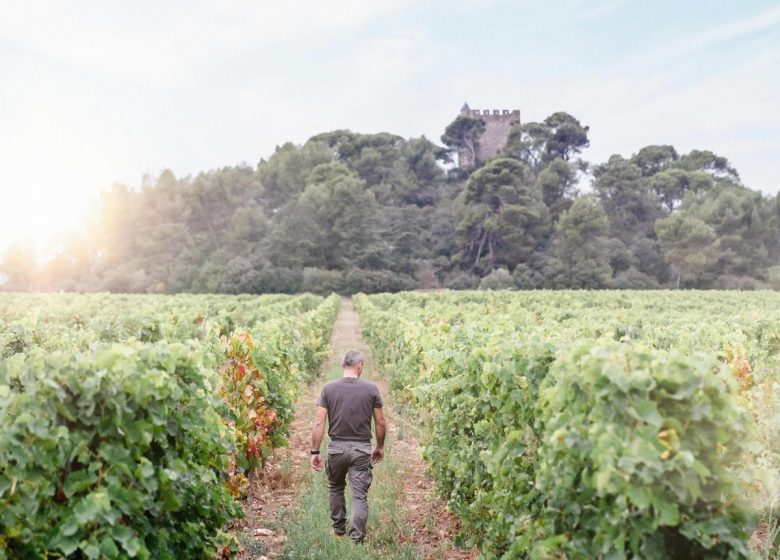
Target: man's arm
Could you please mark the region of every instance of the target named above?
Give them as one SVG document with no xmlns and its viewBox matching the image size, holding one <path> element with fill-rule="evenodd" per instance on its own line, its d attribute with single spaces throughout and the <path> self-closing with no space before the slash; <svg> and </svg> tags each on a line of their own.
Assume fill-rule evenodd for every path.
<svg viewBox="0 0 780 560">
<path fill-rule="evenodd" d="M 375 464 L 381 462 L 384 456 L 384 446 L 386 431 L 386 422 L 383 413 L 383 409 L 377 406 L 373 411 L 377 443 L 372 455 L 372 463 Z"/>
<path fill-rule="evenodd" d="M 324 434 L 325 421 L 327 416 L 327 408 L 318 405 L 313 425 L 311 441 L 311 451 L 319 451 Z M 311 455 L 311 465 L 314 470 L 318 471 L 322 469 L 323 464 L 321 456 L 319 454 Z"/>
</svg>

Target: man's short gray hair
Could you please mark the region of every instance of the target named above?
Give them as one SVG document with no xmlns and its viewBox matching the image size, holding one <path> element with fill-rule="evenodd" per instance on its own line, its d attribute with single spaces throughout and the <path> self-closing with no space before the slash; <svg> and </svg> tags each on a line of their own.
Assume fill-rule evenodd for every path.
<svg viewBox="0 0 780 560">
<path fill-rule="evenodd" d="M 355 367 L 359 364 L 364 363 L 364 355 L 359 351 L 352 350 L 354 351 L 348 351 L 344 356 L 341 363 L 342 368 L 351 368 Z"/>
</svg>

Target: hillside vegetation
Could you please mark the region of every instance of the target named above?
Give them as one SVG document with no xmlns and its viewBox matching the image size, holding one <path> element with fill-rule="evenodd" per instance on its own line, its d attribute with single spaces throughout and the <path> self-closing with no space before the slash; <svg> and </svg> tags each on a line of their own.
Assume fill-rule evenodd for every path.
<svg viewBox="0 0 780 560">
<path fill-rule="evenodd" d="M 59 254 L 41 266 L 29 248 L 14 246 L 0 260 L 5 289 L 134 292 L 220 292 L 227 293 L 395 291 L 416 288 L 647 288 L 666 287 L 742 289 L 780 286 L 780 196 L 768 197 L 747 187 L 725 157 L 701 149 L 682 154 L 669 145 L 650 145 L 627 157 L 616 155 L 598 164 L 582 160 L 581 151 L 589 145 L 587 125 L 560 111 L 543 120 L 514 126 L 504 149 L 493 159 L 462 170 L 451 162 L 458 147 L 478 143 L 479 121 L 463 114 L 446 128 L 441 147 L 424 138 L 405 139 L 389 133 L 360 134 L 342 130 L 316 135 L 302 145 L 284 144 L 255 167 L 240 164 L 178 179 L 169 169 L 135 189 L 118 183 L 103 193 L 98 211 L 80 233 L 65 240 Z"/>
</svg>

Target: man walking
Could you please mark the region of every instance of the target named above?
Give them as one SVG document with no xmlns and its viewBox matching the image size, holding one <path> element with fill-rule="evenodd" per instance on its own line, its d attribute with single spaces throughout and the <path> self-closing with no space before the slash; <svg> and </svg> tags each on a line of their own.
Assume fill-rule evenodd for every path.
<svg viewBox="0 0 780 560">
<path fill-rule="evenodd" d="M 320 450 L 326 417 L 329 422 L 326 472 L 328 477 L 329 503 L 335 534 L 340 537 L 346 534 L 345 480 L 348 475 L 352 497 L 352 517 L 349 535 L 355 543 L 362 543 L 365 537 L 368 514 L 367 494 L 372 481 L 372 466 L 383 459 L 386 428 L 383 412 L 383 401 L 376 385 L 360 379 L 364 365 L 364 357 L 360 351 L 348 351 L 342 361 L 343 377 L 324 386 L 319 397 L 312 434 L 311 451 L 311 467 L 318 472 L 323 466 Z M 371 451 L 371 424 L 372 416 L 375 424 L 376 447 Z"/>
</svg>

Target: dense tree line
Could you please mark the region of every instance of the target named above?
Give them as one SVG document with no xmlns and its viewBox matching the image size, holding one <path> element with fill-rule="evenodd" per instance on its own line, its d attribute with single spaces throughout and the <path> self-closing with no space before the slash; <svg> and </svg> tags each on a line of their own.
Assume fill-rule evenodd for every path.
<svg viewBox="0 0 780 560">
<path fill-rule="evenodd" d="M 284 144 L 254 168 L 242 164 L 179 179 L 166 170 L 137 189 L 118 184 L 102 194 L 100 209 L 90 226 L 67 240 L 57 256 L 41 265 L 24 246 L 11 247 L 0 263 L 6 289 L 106 290 L 118 292 L 368 292 L 437 287 L 466 288 L 780 288 L 780 196 L 769 197 L 745 187 L 727 159 L 706 150 L 680 154 L 671 146 L 648 146 L 627 158 L 615 154 L 606 162 L 594 166 L 580 158 L 588 143 L 588 127 L 561 111 L 542 121 L 514 126 L 502 153 L 467 170 L 453 165 L 453 155 L 458 148 L 475 152 L 485 125 L 476 117 L 461 115 L 444 130 L 443 148 L 424 138 L 405 139 L 388 133 L 360 134 L 342 130 L 316 135 L 302 145 Z M 591 185 L 580 187 L 589 175 Z"/>
</svg>

